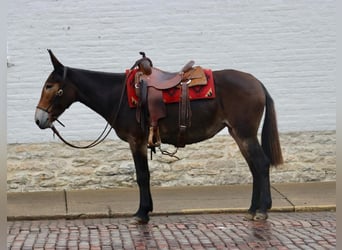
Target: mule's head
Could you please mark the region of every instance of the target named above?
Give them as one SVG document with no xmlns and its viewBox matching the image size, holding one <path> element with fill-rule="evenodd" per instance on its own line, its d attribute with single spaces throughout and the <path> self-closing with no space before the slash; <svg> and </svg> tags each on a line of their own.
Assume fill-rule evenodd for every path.
<svg viewBox="0 0 342 250">
<path fill-rule="evenodd" d="M 67 76 L 67 67 L 63 66 L 54 55 L 51 50 L 48 50 L 54 69 L 47 79 L 44 85 L 42 90 L 41 97 L 38 103 L 35 114 L 35 121 L 38 126 L 42 129 L 51 128 L 53 123 L 76 99 L 76 93 L 75 89 L 72 84 L 68 81 Z"/>
</svg>

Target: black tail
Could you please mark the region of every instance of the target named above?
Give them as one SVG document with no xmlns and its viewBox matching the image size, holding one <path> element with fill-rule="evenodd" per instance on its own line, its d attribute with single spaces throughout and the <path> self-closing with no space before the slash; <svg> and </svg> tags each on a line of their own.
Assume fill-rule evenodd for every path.
<svg viewBox="0 0 342 250">
<path fill-rule="evenodd" d="M 265 153 L 268 157 L 271 165 L 275 166 L 283 164 L 283 159 L 278 132 L 276 115 L 274 103 L 272 98 L 265 87 L 262 85 L 265 93 L 266 99 L 266 108 L 263 128 L 262 129 L 261 142 L 262 140 L 262 147 Z"/>
</svg>

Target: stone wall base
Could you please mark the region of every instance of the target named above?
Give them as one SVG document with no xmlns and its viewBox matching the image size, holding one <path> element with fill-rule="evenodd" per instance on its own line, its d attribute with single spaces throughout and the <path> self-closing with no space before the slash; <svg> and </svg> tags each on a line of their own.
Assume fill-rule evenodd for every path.
<svg viewBox="0 0 342 250">
<path fill-rule="evenodd" d="M 8 144 L 7 179 L 8 192 L 17 192 L 84 189 L 101 189 L 119 187 L 129 187 L 136 186 L 135 170 L 128 144 L 119 140 L 108 140 L 93 149 L 82 150 L 70 148 L 61 142 L 30 144 Z M 178 150 L 177 155 L 178 159 L 163 155 L 158 151 L 149 162 L 151 175 L 151 186 L 175 186 L 218 185 L 251 183 L 252 179 L 249 169 L 233 139 L 228 135 L 218 135 L 211 139 L 200 143 L 187 146 Z M 318 132 L 307 132 L 285 133 L 281 134 L 281 142 L 285 164 L 271 169 L 271 182 L 275 183 L 286 182 L 330 181 L 336 180 L 336 131 L 320 131 Z M 162 145 L 163 148 L 173 151 L 174 147 L 167 145 Z"/>
</svg>

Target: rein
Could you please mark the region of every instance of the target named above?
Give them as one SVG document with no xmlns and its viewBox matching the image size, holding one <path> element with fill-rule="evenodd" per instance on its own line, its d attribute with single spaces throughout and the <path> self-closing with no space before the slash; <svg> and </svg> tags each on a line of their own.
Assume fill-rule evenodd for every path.
<svg viewBox="0 0 342 250">
<path fill-rule="evenodd" d="M 96 139 L 91 143 L 85 146 L 79 146 L 71 143 L 67 141 L 63 138 L 55 127 L 56 126 L 52 126 L 51 129 L 53 130 L 54 134 L 56 134 L 59 138 L 61 140 L 67 145 L 73 148 L 82 149 L 88 149 L 94 147 L 104 141 L 107 137 L 111 131 L 112 130 L 112 126 L 108 131 L 107 134 L 102 138 L 101 138 L 107 129 L 109 124 L 108 122 L 105 128 L 98 138 Z"/>
<path fill-rule="evenodd" d="M 99 137 L 89 144 L 84 146 L 79 146 L 71 143 L 64 139 L 60 134 L 53 124 L 52 124 L 51 128 L 54 134 L 56 134 L 59 138 L 61 140 L 67 145 L 73 148 L 82 149 L 88 149 L 96 146 L 102 142 L 106 139 L 113 128 L 110 124 L 110 123 L 114 124 L 116 122 L 122 103 L 124 95 L 127 77 L 126 77 L 123 83 L 123 87 L 122 89 L 120 98 L 119 105 L 114 117 L 111 121 L 112 122 L 107 122 L 107 123 L 103 131 L 99 136 Z M 58 90 L 54 100 L 52 104 L 50 105 L 48 109 L 52 106 L 58 96 L 62 96 L 63 94 L 63 89 L 65 85 L 65 81 L 67 73 L 67 67 L 64 67 L 63 76 L 64 85 Z M 56 121 L 60 123 L 63 127 L 65 127 L 57 118 Z M 105 133 L 108 128 L 109 125 L 110 127 L 106 134 Z"/>
</svg>

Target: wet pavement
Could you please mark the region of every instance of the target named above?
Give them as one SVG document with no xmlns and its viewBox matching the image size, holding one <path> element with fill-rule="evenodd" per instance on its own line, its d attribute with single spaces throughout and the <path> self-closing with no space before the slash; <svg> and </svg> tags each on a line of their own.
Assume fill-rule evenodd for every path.
<svg viewBox="0 0 342 250">
<path fill-rule="evenodd" d="M 269 213 L 269 219 L 265 222 L 243 221 L 244 213 L 234 214 L 229 213 L 209 214 L 191 214 L 152 216 L 149 225 L 130 225 L 130 218 L 102 218 L 69 220 L 65 219 L 53 220 L 25 220 L 8 222 L 8 249 L 116 249 L 336 249 L 336 212 L 323 211 L 325 212 L 292 212 L 288 213 L 278 212 Z"/>
</svg>

